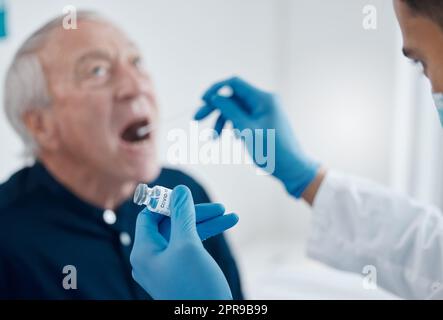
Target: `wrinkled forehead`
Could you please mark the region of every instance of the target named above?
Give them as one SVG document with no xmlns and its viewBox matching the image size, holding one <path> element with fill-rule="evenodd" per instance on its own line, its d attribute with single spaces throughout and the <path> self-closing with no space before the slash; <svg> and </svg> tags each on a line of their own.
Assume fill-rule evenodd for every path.
<svg viewBox="0 0 443 320">
<path fill-rule="evenodd" d="M 90 52 L 97 52 L 95 51 L 105 52 L 112 57 L 127 54 L 138 50 L 136 46 L 123 31 L 111 23 L 104 21 L 96 21 L 84 20 L 78 22 L 77 29 L 64 29 L 62 25 L 55 27 L 49 36 L 49 40 L 41 50 L 40 55 L 46 68 L 50 68 L 62 65 L 68 67 L 76 62 Z"/>
</svg>

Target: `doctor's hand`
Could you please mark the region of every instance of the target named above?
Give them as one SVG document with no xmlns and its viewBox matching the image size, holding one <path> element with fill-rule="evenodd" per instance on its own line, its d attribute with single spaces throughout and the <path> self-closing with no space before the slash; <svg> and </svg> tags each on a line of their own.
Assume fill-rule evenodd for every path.
<svg viewBox="0 0 443 320">
<path fill-rule="evenodd" d="M 271 174 L 280 180 L 284 185 L 289 193 L 299 199 L 306 189 L 316 177 L 319 170 L 319 165 L 307 157 L 299 145 L 286 115 L 283 111 L 276 96 L 267 92 L 258 89 L 239 78 L 232 78 L 215 84 L 207 90 L 203 97 L 205 105 L 198 110 L 195 116 L 195 121 L 204 119 L 216 110 L 220 111 L 220 115 L 215 125 L 215 131 L 220 134 L 227 121 L 232 122 L 234 129 L 241 131 L 249 129 L 254 137 L 255 141 L 264 141 L 264 147 L 274 140 L 273 134 L 267 135 L 267 129 L 275 129 L 275 149 L 268 148 L 267 161 L 274 161 L 275 168 L 271 167 Z M 259 167 L 263 166 L 262 161 L 257 161 L 263 152 L 261 149 L 257 149 L 257 144 L 241 135 L 251 156 Z M 232 97 L 222 96 L 220 90 L 225 87 L 232 89 Z"/>
<path fill-rule="evenodd" d="M 221 205 L 206 205 L 194 207 L 192 196 L 188 188 L 179 185 L 172 192 L 170 205 L 171 215 L 170 224 L 162 226 L 164 219 L 169 219 L 146 210 L 142 211 L 137 218 L 135 238 L 130 258 L 133 271 L 133 277 L 154 299 L 177 300 L 232 300 L 232 295 L 227 281 L 219 266 L 203 246 L 200 238 L 206 238 L 220 233 L 236 224 L 239 218 L 234 214 L 223 216 L 224 210 Z M 196 218 L 196 211 L 200 211 L 200 217 Z"/>
</svg>

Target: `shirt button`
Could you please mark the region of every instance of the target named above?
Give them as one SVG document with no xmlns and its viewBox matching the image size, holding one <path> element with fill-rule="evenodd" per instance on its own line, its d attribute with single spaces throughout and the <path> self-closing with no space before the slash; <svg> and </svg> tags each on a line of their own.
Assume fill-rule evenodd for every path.
<svg viewBox="0 0 443 320">
<path fill-rule="evenodd" d="M 132 240 L 131 239 L 130 235 L 126 232 L 122 232 L 120 235 L 120 241 L 123 246 L 128 246 L 130 245 Z"/>
<path fill-rule="evenodd" d="M 117 219 L 116 214 L 111 210 L 105 210 L 103 214 L 103 219 L 107 224 L 111 225 L 115 223 Z"/>
</svg>

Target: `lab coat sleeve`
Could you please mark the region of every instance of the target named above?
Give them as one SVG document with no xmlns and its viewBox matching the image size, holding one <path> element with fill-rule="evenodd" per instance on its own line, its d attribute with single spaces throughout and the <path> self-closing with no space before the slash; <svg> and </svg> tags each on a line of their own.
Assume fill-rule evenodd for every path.
<svg viewBox="0 0 443 320">
<path fill-rule="evenodd" d="M 414 299 L 443 298 L 443 216 L 441 211 L 434 207 L 417 202 L 371 182 L 356 178 L 345 176 L 335 172 L 329 172 L 319 190 L 313 205 L 314 210 L 307 250 L 308 256 L 339 269 L 364 275 L 364 269 L 374 265 L 377 285 L 403 298 Z"/>
</svg>

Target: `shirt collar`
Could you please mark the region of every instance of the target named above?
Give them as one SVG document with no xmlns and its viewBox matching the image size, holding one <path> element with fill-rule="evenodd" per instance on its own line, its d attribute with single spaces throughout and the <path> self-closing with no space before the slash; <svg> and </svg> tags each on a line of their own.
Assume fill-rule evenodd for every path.
<svg viewBox="0 0 443 320">
<path fill-rule="evenodd" d="M 82 212 L 97 215 L 100 219 L 105 209 L 91 204 L 81 199 L 69 190 L 57 180 L 52 175 L 41 162 L 37 161 L 32 167 L 31 167 L 26 187 L 26 191 L 30 192 L 42 187 L 47 189 L 55 196 L 59 199 L 61 199 L 66 206 L 74 207 Z M 131 210 L 132 211 L 137 208 L 128 199 L 117 208 L 116 212 Z"/>
</svg>

